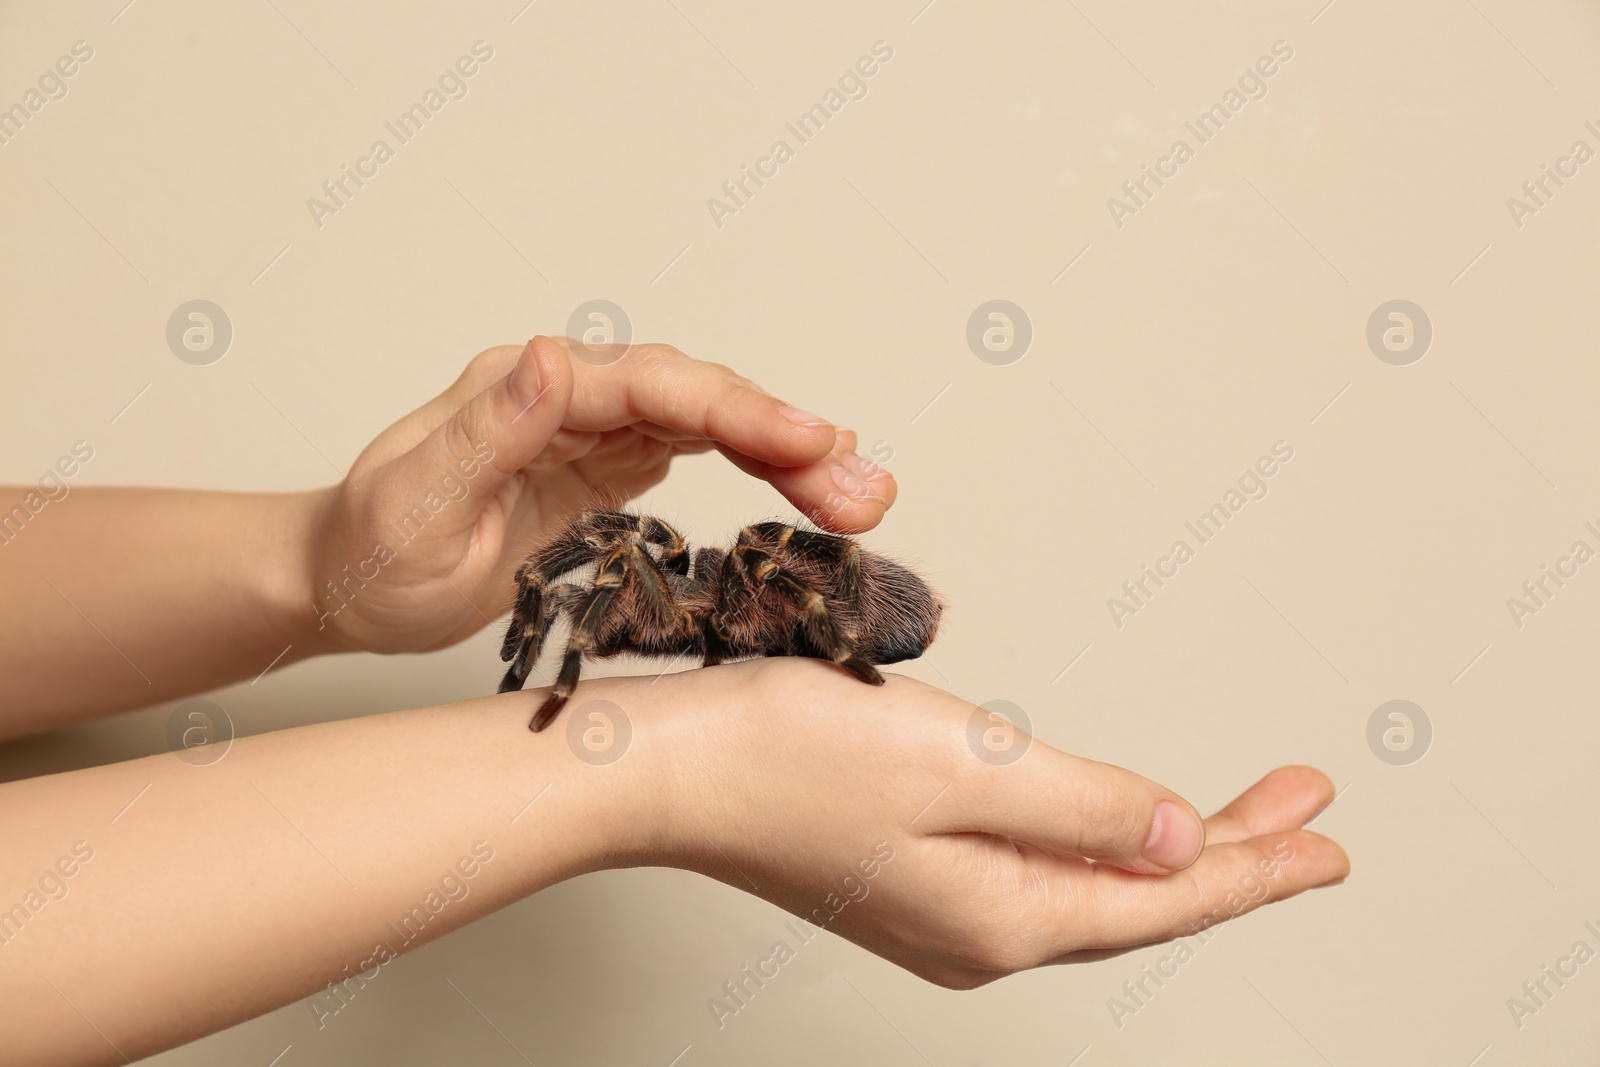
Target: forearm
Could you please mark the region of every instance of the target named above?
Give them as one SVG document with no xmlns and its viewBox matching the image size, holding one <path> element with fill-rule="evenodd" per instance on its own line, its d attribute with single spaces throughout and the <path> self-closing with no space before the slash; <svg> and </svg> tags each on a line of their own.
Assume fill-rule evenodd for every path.
<svg viewBox="0 0 1600 1067">
<path fill-rule="evenodd" d="M 531 735 L 526 722 L 540 694 L 529 693 L 306 727 L 242 739 L 217 763 L 199 768 L 167 755 L 0 786 L 0 965 L 0 1042 L 19 1063 L 119 1063 L 200 1036 L 301 998 L 320 995 L 314 1016 L 334 1010 L 387 959 L 558 881 L 592 869 L 637 861 L 661 795 L 638 757 L 600 768 L 577 760 L 561 729 Z M 588 682 L 595 695 L 619 699 L 627 680 Z"/>
<path fill-rule="evenodd" d="M 109 712 L 147 705 L 257 676 L 276 660 L 279 666 L 314 653 L 318 635 L 306 565 L 310 515 L 322 498 L 314 494 L 243 494 L 153 489 L 83 488 L 47 505 L 25 521 L 12 512 L 0 515 L 0 589 L 4 589 L 5 609 L 0 615 L 0 675 L 5 681 L 5 698 L 0 703 L 0 738 Z M 25 499 L 28 489 L 0 490 L 0 500 Z"/>
</svg>

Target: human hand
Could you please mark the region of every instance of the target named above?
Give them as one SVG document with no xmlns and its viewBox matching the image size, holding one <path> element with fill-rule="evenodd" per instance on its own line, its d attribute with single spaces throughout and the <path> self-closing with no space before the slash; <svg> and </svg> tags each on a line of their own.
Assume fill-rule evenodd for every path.
<svg viewBox="0 0 1600 1067">
<path fill-rule="evenodd" d="M 634 725 L 634 748 L 664 782 L 658 861 L 694 869 L 764 897 L 942 986 L 968 989 L 1037 965 L 1089 959 L 1185 935 L 1346 876 L 1349 859 L 1334 841 L 1301 827 L 1332 800 L 1332 783 L 1314 768 L 1288 766 L 1272 772 L 1203 824 L 1186 800 L 1128 770 L 1062 753 L 1032 738 L 1021 759 L 1003 766 L 978 758 L 968 741 L 974 705 L 908 678 L 891 675 L 886 686 L 871 689 L 818 662 L 773 658 L 668 676 L 650 689 L 695 690 L 653 697 L 696 711 Z"/>
<path fill-rule="evenodd" d="M 695 360 L 666 345 L 636 345 L 607 366 L 589 361 L 569 339 L 536 337 L 525 346 L 500 346 L 479 354 L 451 387 L 380 434 L 358 457 L 345 482 L 315 497 L 308 549 L 316 639 L 326 650 L 417 651 L 448 646 L 474 633 L 505 608 L 515 570 L 529 551 L 588 505 L 616 506 L 663 480 L 674 457 L 715 449 L 749 475 L 766 480 L 819 526 L 846 534 L 875 527 L 897 495 L 892 475 L 854 455 L 855 436 L 821 418 L 787 406 L 725 366 Z"/>
</svg>

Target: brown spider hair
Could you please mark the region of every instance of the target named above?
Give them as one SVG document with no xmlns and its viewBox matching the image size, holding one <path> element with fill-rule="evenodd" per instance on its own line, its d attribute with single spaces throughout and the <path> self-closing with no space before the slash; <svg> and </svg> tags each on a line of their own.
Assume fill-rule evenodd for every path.
<svg viewBox="0 0 1600 1067">
<path fill-rule="evenodd" d="M 700 656 L 705 665 L 758 656 L 792 655 L 830 660 L 869 685 L 884 683 L 875 666 L 919 657 L 935 637 L 944 605 L 921 578 L 899 562 L 863 549 L 854 539 L 772 521 L 745 526 L 732 547 L 691 549 L 676 529 L 658 518 L 609 509 L 585 510 L 548 544 L 534 552 L 517 572 L 517 593 L 500 658 L 511 663 L 498 691 L 521 690 L 554 623 L 565 615 L 572 623 L 557 680 L 529 726 L 540 731 L 558 714 L 576 687 L 583 658 L 632 653 L 650 656 Z M 580 570 L 587 573 L 584 582 L 560 581 Z"/>
</svg>

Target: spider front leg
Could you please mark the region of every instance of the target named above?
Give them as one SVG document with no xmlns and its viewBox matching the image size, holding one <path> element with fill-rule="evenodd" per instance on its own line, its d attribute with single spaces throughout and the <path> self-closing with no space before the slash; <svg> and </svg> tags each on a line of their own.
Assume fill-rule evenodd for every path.
<svg viewBox="0 0 1600 1067">
<path fill-rule="evenodd" d="M 857 543 L 847 538 L 824 533 L 796 529 L 792 529 L 788 542 L 789 546 L 800 553 L 832 561 L 839 569 L 839 576 L 833 594 L 858 610 L 861 591 L 861 548 Z"/>
<path fill-rule="evenodd" d="M 614 552 L 601 566 L 595 580 L 595 585 L 576 608 L 571 632 L 557 678 L 549 695 L 530 722 L 530 731 L 541 732 L 556 717 L 575 690 L 578 681 L 583 656 L 594 647 L 607 610 L 621 587 L 626 576 L 629 560 L 629 550 L 625 548 Z"/>
<path fill-rule="evenodd" d="M 552 721 L 575 691 L 584 656 L 598 651 L 605 654 L 617 649 L 600 645 L 608 611 L 625 583 L 631 582 L 643 614 L 631 621 L 627 639 L 633 649 L 648 649 L 657 644 L 673 644 L 682 639 L 686 630 L 692 633 L 687 616 L 676 603 L 670 585 L 642 543 L 636 541 L 619 547 L 599 568 L 593 589 L 587 593 L 568 585 L 576 594 L 557 606 L 556 610 L 576 602 L 572 628 L 559 672 L 550 694 L 529 725 L 531 730 L 539 733 Z M 614 634 L 606 638 L 608 645 L 615 639 Z"/>
<path fill-rule="evenodd" d="M 521 690 L 541 652 L 550 627 L 558 613 L 559 605 L 546 602 L 545 588 L 563 574 L 589 563 L 615 547 L 614 538 L 625 531 L 622 521 L 633 517 L 622 513 L 586 512 L 562 531 L 553 542 L 523 564 L 516 574 L 518 592 L 513 608 L 513 614 L 502 644 L 501 659 L 512 664 L 497 688 L 500 693 Z"/>
<path fill-rule="evenodd" d="M 741 544 L 730 553 L 729 563 L 746 581 L 767 583 L 803 611 L 802 633 L 810 646 L 810 654 L 838 664 L 859 680 L 875 685 L 883 685 L 885 680 L 873 665 L 857 656 L 853 641 L 841 630 L 829 609 L 824 596 L 795 574 L 782 567 L 764 550 L 749 544 Z"/>
</svg>

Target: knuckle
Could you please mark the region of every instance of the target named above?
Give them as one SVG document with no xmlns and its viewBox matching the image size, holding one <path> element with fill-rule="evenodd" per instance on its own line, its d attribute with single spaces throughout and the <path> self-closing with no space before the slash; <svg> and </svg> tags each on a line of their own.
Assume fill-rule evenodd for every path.
<svg viewBox="0 0 1600 1067">
<path fill-rule="evenodd" d="M 993 871 L 986 892 L 961 918 L 956 927 L 962 931 L 953 950 L 954 958 L 965 968 L 992 975 L 1010 975 L 1036 966 L 1047 957 L 1044 915 L 1047 909 L 1041 907 L 1040 883 L 1026 876 L 998 875 Z"/>
<path fill-rule="evenodd" d="M 1078 841 L 1081 848 L 1098 853 L 1129 849 L 1129 841 L 1134 849 L 1142 847 L 1145 817 L 1140 805 L 1135 804 L 1114 782 L 1096 781 L 1081 790 L 1074 802 L 1079 814 Z"/>
<path fill-rule="evenodd" d="M 960 962 L 982 973 L 993 975 L 1010 975 L 1030 968 L 1038 963 L 1037 952 L 1012 924 L 991 924 L 984 935 L 971 939 L 958 950 L 957 957 Z"/>
<path fill-rule="evenodd" d="M 679 364 L 687 358 L 674 347 L 666 344 L 651 342 L 632 345 L 629 351 L 629 358 L 639 369 L 652 371 L 666 369 Z"/>
<path fill-rule="evenodd" d="M 717 387 L 712 402 L 714 408 L 734 404 L 753 392 L 748 385 L 737 381 L 729 381 Z"/>
<path fill-rule="evenodd" d="M 447 454 L 453 457 L 462 457 L 473 453 L 478 445 L 488 439 L 488 425 L 483 413 L 476 404 L 467 404 L 442 424 L 440 429 L 441 441 Z"/>
</svg>

